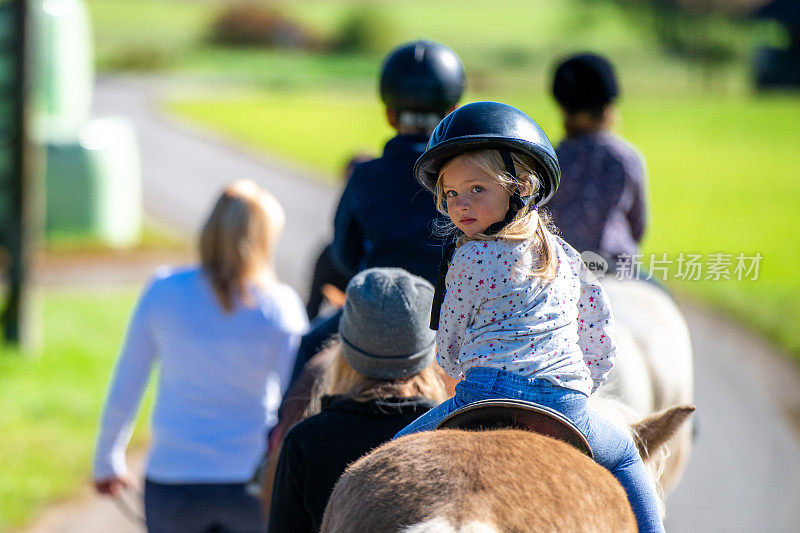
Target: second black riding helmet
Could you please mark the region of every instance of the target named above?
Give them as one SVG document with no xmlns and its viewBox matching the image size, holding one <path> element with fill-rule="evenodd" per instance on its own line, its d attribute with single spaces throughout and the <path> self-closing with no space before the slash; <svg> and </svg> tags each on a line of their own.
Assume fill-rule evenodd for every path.
<svg viewBox="0 0 800 533">
<path fill-rule="evenodd" d="M 545 204 L 555 192 L 560 182 L 560 167 L 552 144 L 540 126 L 525 113 L 512 106 L 496 102 L 475 102 L 463 106 L 448 114 L 437 126 L 430 137 L 427 149 L 417 161 L 414 168 L 415 177 L 429 192 L 434 192 L 440 169 L 448 161 L 461 153 L 485 149 L 507 150 L 524 154 L 532 158 L 536 165 L 535 170 L 543 183 L 532 199 L 531 204 L 537 206 Z"/>
<path fill-rule="evenodd" d="M 384 60 L 380 82 L 381 99 L 388 108 L 398 111 L 433 112 L 443 114 L 457 104 L 463 92 L 465 84 L 465 74 L 463 65 L 457 54 L 445 45 L 427 40 L 419 40 L 402 45 L 394 49 Z"/>
</svg>

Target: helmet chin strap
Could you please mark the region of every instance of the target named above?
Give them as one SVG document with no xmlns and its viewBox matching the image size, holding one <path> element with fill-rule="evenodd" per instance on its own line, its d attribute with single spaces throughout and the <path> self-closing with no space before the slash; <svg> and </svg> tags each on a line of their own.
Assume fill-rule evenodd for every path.
<svg viewBox="0 0 800 533">
<path fill-rule="evenodd" d="M 531 207 L 533 199 L 533 195 L 521 196 L 518 179 L 512 157 L 509 151 L 505 149 L 497 150 L 502 158 L 507 172 L 511 176 L 515 183 L 515 189 L 509 200 L 509 206 L 504 219 L 491 225 L 483 232 L 488 235 L 495 235 L 513 221 L 519 211 L 525 207 L 536 209 L 535 205 Z"/>
</svg>

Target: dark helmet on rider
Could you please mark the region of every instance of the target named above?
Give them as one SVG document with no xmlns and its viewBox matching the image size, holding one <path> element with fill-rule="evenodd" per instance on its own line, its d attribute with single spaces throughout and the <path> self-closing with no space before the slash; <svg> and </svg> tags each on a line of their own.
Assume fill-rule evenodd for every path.
<svg viewBox="0 0 800 533">
<path fill-rule="evenodd" d="M 509 105 L 496 102 L 474 102 L 461 107 L 448 114 L 437 126 L 430 137 L 427 149 L 416 162 L 414 172 L 416 179 L 429 191 L 434 192 L 440 170 L 447 161 L 462 153 L 486 149 L 495 149 L 500 152 L 512 177 L 516 178 L 509 156 L 510 151 L 529 156 L 534 162 L 535 170 L 541 181 L 541 186 L 531 198 L 526 198 L 524 203 L 535 206 L 544 205 L 552 196 L 558 187 L 560 179 L 560 167 L 551 142 L 537 123 L 523 112 Z"/>
<path fill-rule="evenodd" d="M 384 60 L 380 82 L 380 89 L 382 100 L 387 107 L 396 111 L 431 112 L 443 115 L 458 103 L 465 87 L 465 74 L 463 64 L 455 52 L 442 44 L 426 40 L 419 40 L 402 45 L 394 49 Z"/>
<path fill-rule="evenodd" d="M 618 97 L 620 91 L 614 68 L 608 59 L 596 54 L 586 53 L 572 56 L 560 63 L 554 72 L 552 92 L 555 99 L 563 108 L 570 112 L 581 111 L 599 111 Z"/>
</svg>

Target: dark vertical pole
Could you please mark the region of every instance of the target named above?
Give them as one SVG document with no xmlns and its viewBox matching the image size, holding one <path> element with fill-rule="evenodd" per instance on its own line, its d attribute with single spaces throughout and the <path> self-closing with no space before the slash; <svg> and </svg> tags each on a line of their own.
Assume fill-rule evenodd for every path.
<svg viewBox="0 0 800 533">
<path fill-rule="evenodd" d="M 29 349 L 33 340 L 28 321 L 30 296 L 28 291 L 33 235 L 37 227 L 32 194 L 33 190 L 31 149 L 28 133 L 28 72 L 29 64 L 27 0 L 12 0 L 7 8 L 13 8 L 16 33 L 12 50 L 14 55 L 13 110 L 12 126 L 9 131 L 9 147 L 11 151 L 8 194 L 10 211 L 6 219 L 6 243 L 9 264 L 7 301 L 2 316 L 4 341 L 19 345 L 24 349 Z"/>
</svg>

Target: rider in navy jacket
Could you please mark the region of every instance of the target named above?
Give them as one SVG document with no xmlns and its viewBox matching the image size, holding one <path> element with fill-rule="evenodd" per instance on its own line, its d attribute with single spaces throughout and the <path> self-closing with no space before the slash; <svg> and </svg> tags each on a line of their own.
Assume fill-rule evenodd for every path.
<svg viewBox="0 0 800 533">
<path fill-rule="evenodd" d="M 398 133 L 388 141 L 380 158 L 355 164 L 340 200 L 334 222 L 334 237 L 325 257 L 343 279 L 348 279 L 361 270 L 374 267 L 401 267 L 434 283 L 442 252 L 442 243 L 432 235 L 434 221 L 439 216 L 433 203 L 413 177 L 413 165 L 426 148 L 429 135 L 442 118 L 455 108 L 463 92 L 465 81 L 463 65 L 454 50 L 436 42 L 421 40 L 399 45 L 384 60 L 380 80 L 380 92 L 388 122 Z M 312 299 L 309 304 L 309 319 L 316 316 L 318 306 L 312 285 Z M 315 272 L 315 279 L 332 273 Z"/>
<path fill-rule="evenodd" d="M 463 91 L 465 80 L 463 65 L 455 52 L 443 45 L 429 41 L 416 41 L 396 47 L 384 60 L 380 82 L 380 90 L 388 122 L 399 134 L 388 141 L 380 158 L 357 164 L 345 187 L 335 217 L 331 259 L 335 267 L 349 277 L 363 269 L 375 267 L 401 267 L 434 283 L 442 252 L 442 243 L 432 235 L 433 221 L 439 216 L 433 203 L 413 177 L 413 166 L 419 156 L 425 151 L 430 133 L 442 118 L 456 107 Z"/>
<path fill-rule="evenodd" d="M 442 242 L 432 235 L 432 225 L 438 214 L 433 203 L 411 173 L 415 161 L 426 149 L 428 137 L 424 134 L 399 134 L 387 142 L 382 157 L 356 165 L 340 200 L 335 219 L 335 230 L 331 258 L 338 269 L 350 275 L 366 268 L 379 267 L 401 267 L 434 283 L 442 251 Z"/>
<path fill-rule="evenodd" d="M 443 117 L 455 108 L 463 92 L 465 81 L 464 68 L 457 54 L 449 48 L 436 42 L 421 40 L 404 44 L 393 50 L 384 60 L 380 82 L 381 97 L 386 107 L 386 118 L 398 134 L 387 142 L 382 157 L 356 164 L 341 197 L 335 218 L 334 238 L 330 250 L 331 263 L 348 278 L 364 269 L 374 267 L 400 267 L 434 284 L 444 244 L 432 235 L 433 222 L 439 216 L 429 195 L 414 178 L 413 167 L 418 157 L 425 151 L 430 134 Z M 322 348 L 327 340 L 337 332 L 341 311 L 318 323 L 302 340 L 290 385 L 298 378 L 306 362 Z"/>
</svg>

